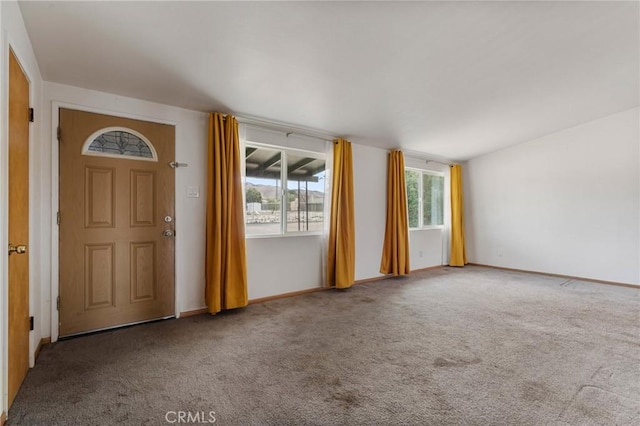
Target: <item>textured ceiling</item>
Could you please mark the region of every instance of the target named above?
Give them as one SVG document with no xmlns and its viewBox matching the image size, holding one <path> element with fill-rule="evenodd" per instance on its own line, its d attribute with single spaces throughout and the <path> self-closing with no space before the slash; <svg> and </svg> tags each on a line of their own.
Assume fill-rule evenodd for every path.
<svg viewBox="0 0 640 426">
<path fill-rule="evenodd" d="M 396 147 L 461 161 L 639 105 L 639 2 L 138 2 L 19 2 L 44 80 L 204 111 L 213 110 L 255 116 L 343 135 L 358 143 L 382 147 Z"/>
</svg>

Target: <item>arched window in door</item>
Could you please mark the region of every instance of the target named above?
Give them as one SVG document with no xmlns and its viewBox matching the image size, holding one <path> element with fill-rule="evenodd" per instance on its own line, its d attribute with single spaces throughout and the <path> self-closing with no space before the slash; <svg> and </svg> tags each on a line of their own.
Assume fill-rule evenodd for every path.
<svg viewBox="0 0 640 426">
<path fill-rule="evenodd" d="M 91 135 L 84 144 L 82 150 L 82 155 L 99 156 L 117 158 L 124 158 L 149 161 L 157 161 L 157 153 L 151 142 L 143 135 L 131 129 L 116 127 L 110 127 L 98 131 Z"/>
</svg>

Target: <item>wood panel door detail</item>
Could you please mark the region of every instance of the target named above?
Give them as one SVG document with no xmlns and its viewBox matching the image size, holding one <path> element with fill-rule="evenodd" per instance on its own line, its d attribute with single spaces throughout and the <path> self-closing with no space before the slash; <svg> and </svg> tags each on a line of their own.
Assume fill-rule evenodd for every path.
<svg viewBox="0 0 640 426">
<path fill-rule="evenodd" d="M 9 65 L 9 168 L 8 172 L 9 194 L 8 205 L 9 219 L 8 298 L 9 315 L 8 322 L 8 402 L 10 407 L 29 368 L 29 256 L 28 252 L 29 230 L 29 82 L 14 54 L 10 50 Z"/>
<path fill-rule="evenodd" d="M 60 335 L 65 336 L 166 317 L 174 315 L 174 169 L 168 165 L 174 159 L 175 131 L 174 126 L 67 109 L 60 109 L 59 121 L 60 133 L 60 239 L 59 243 L 60 279 Z"/>
</svg>

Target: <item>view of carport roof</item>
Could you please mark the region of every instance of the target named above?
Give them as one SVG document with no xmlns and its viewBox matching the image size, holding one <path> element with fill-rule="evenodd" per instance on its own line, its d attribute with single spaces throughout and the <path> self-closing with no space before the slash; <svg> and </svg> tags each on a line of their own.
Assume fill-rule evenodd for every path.
<svg viewBox="0 0 640 426">
<path fill-rule="evenodd" d="M 246 173 L 246 177 L 278 179 L 281 179 L 282 161 L 282 155 L 280 151 L 265 148 L 247 147 L 245 151 Z M 319 182 L 317 174 L 325 169 L 325 161 L 321 159 L 288 153 L 287 158 L 287 180 L 292 181 Z"/>
</svg>

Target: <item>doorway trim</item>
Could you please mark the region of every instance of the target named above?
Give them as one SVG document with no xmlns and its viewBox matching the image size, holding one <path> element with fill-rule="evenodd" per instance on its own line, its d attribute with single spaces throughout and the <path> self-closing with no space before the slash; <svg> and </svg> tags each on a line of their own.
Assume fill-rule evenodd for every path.
<svg viewBox="0 0 640 426">
<path fill-rule="evenodd" d="M 53 100 L 51 104 L 51 126 L 50 130 L 52 151 L 51 160 L 51 243 L 50 251 L 51 255 L 51 295 L 50 299 L 51 321 L 51 342 L 56 342 L 59 337 L 59 315 L 57 307 L 57 298 L 59 294 L 59 228 L 57 224 L 57 213 L 59 209 L 59 142 L 57 136 L 57 130 L 59 122 L 59 110 L 63 108 L 99 114 L 110 115 L 116 117 L 133 119 L 175 126 L 177 131 L 178 126 L 176 122 L 168 120 L 136 114 L 127 113 L 66 102 Z M 174 286 L 175 316 L 179 318 L 179 287 L 177 281 L 177 255 L 173 257 L 176 265 L 174 269 Z M 175 237 L 176 241 L 181 233 L 177 232 Z M 176 197 L 178 190 L 177 185 L 174 190 Z"/>
</svg>

